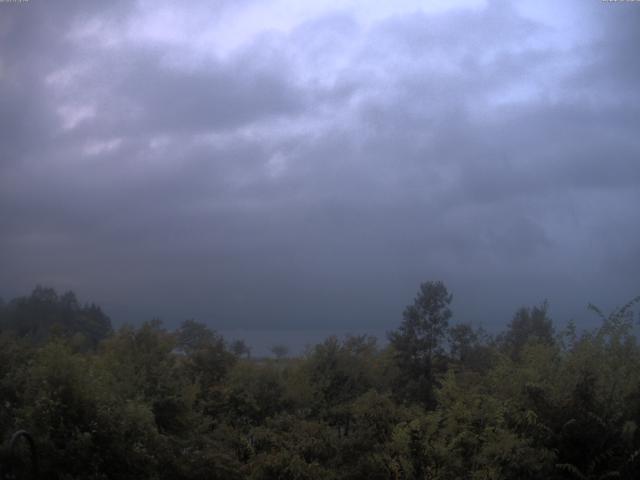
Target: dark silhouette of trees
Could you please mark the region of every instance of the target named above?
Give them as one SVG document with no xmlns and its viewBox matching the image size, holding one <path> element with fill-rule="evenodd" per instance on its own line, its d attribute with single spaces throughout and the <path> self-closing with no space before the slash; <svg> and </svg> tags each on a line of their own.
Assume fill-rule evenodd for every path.
<svg viewBox="0 0 640 480">
<path fill-rule="evenodd" d="M 95 348 L 100 341 L 108 337 L 112 332 L 111 321 L 96 304 L 90 304 L 81 306 L 73 292 L 67 292 L 59 296 L 54 289 L 37 286 L 29 296 L 16 298 L 0 309 L 4 312 L 0 316 L 0 331 L 11 332 L 20 337 L 27 337 L 36 342 L 42 343 L 52 336 L 75 337 L 74 341 L 79 348 Z"/>
<path fill-rule="evenodd" d="M 243 357 L 250 358 L 251 354 L 251 348 L 242 340 L 235 340 L 231 345 L 231 350 L 238 358 Z"/>
<path fill-rule="evenodd" d="M 452 313 L 449 307 L 453 297 L 441 281 L 422 283 L 418 293 L 412 305 L 407 306 L 403 314 L 403 320 L 398 330 L 389 334 L 389 341 L 394 350 L 394 357 L 400 370 L 398 391 L 404 400 L 415 401 L 432 406 L 435 400 L 433 394 L 436 370 L 439 366 L 438 361 L 443 353 L 443 342 Z"/>
<path fill-rule="evenodd" d="M 278 344 L 271 347 L 271 351 L 276 358 L 277 359 L 282 359 L 286 357 L 289 353 L 289 349 L 290 348 L 285 345 L 281 344 Z"/>
<path fill-rule="evenodd" d="M 545 302 L 539 306 L 535 306 L 531 308 L 523 307 L 518 310 L 509 324 L 506 331 L 499 339 L 504 350 L 513 358 L 517 358 L 526 344 L 530 342 L 551 345 L 554 343 L 554 332 L 551 320 L 548 315 L 548 304 Z"/>
<path fill-rule="evenodd" d="M 440 281 L 423 283 L 413 304 L 407 307 L 400 328 L 390 334 L 390 345 L 380 346 L 372 336 L 331 337 L 299 356 L 251 358 L 205 324 L 190 319 L 172 331 L 156 320 L 111 331 L 94 346 L 78 343 L 73 327 L 87 333 L 93 321 L 88 314 L 70 318 L 69 312 L 88 312 L 71 293 L 60 296 L 50 289 L 37 289 L 33 295 L 0 305 L 0 473 L 8 460 L 6 445 L 14 432 L 27 429 L 36 441 L 41 479 L 152 479 L 156 480 L 247 479 L 476 479 L 640 479 L 640 345 L 635 337 L 633 308 L 640 297 L 608 316 L 594 307 L 602 322 L 598 328 L 580 333 L 573 326 L 556 342 L 546 305 L 518 310 L 504 333 L 495 340 L 467 323 L 449 326 L 451 295 Z"/>
</svg>

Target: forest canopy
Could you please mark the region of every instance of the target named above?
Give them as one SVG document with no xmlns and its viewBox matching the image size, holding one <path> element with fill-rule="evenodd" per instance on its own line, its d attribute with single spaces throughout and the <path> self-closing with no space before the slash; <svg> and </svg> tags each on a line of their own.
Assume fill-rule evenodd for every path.
<svg viewBox="0 0 640 480">
<path fill-rule="evenodd" d="M 25 428 L 35 440 L 41 478 L 84 479 L 561 479 L 640 478 L 640 348 L 634 333 L 634 308 L 640 297 L 608 315 L 590 306 L 602 323 L 594 329 L 578 333 L 574 322 L 557 331 L 546 303 L 518 309 L 503 331 L 494 336 L 470 324 L 455 322 L 451 294 L 442 282 L 423 282 L 397 327 L 383 344 L 371 336 L 330 337 L 296 357 L 283 345 L 275 345 L 271 358 L 253 358 L 244 341 L 229 342 L 205 324 L 189 319 L 172 331 L 157 320 L 114 329 L 108 316 L 95 304 L 80 304 L 72 291 L 60 295 L 51 288 L 38 287 L 28 296 L 0 303 L 0 433 L 5 443 L 0 451 L 0 468 L 7 468 L 11 461 L 6 442 L 14 431 Z"/>
</svg>

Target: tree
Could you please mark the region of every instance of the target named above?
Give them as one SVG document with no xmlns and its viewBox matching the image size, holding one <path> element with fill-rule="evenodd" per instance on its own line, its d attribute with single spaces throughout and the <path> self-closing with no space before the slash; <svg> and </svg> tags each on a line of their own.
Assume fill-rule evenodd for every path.
<svg viewBox="0 0 640 480">
<path fill-rule="evenodd" d="M 462 364 L 466 364 L 474 349 L 478 346 L 479 340 L 478 335 L 470 324 L 462 323 L 451 327 L 449 330 L 449 347 L 451 357 Z"/>
<path fill-rule="evenodd" d="M 524 346 L 529 342 L 541 343 L 551 345 L 554 343 L 554 332 L 552 322 L 548 315 L 548 304 L 545 300 L 540 306 L 535 306 L 531 308 L 523 307 L 518 310 L 515 314 L 507 329 L 506 333 L 501 336 L 500 341 L 504 350 L 514 359 L 518 359 Z"/>
<path fill-rule="evenodd" d="M 481 327 L 474 330 L 471 324 L 466 323 L 463 323 L 452 326 L 448 331 L 448 336 L 449 356 L 451 361 L 460 369 L 470 372 L 477 372 L 486 371 L 491 365 L 493 356 L 492 350 L 489 346 L 491 339 Z"/>
<path fill-rule="evenodd" d="M 231 345 L 231 351 L 239 358 L 243 357 L 250 358 L 251 356 L 251 349 L 244 340 L 235 340 Z"/>
<path fill-rule="evenodd" d="M 285 345 L 279 344 L 272 346 L 271 351 L 275 356 L 278 360 L 280 360 L 286 357 L 289 353 L 289 348 Z"/>
<path fill-rule="evenodd" d="M 221 341 L 218 335 L 204 324 L 193 319 L 189 319 L 182 322 L 182 323 L 176 332 L 177 340 L 177 346 L 183 351 L 188 354 Z"/>
<path fill-rule="evenodd" d="M 268 418 L 286 409 L 288 405 L 287 399 L 285 397 L 286 386 L 279 369 L 272 364 L 259 364 L 251 362 L 240 362 L 232 369 L 226 382 L 226 400 L 227 418 L 232 419 L 235 425 L 258 425 L 262 423 Z"/>
<path fill-rule="evenodd" d="M 433 403 L 434 364 L 436 359 L 442 352 L 442 345 L 452 313 L 449 307 L 453 297 L 441 281 L 430 281 L 421 284 L 417 295 L 412 305 L 407 306 L 403 314 L 403 321 L 399 329 L 389 334 L 389 339 L 395 355 L 395 359 L 400 369 L 399 386 L 406 400 L 414 400 L 428 405 Z"/>
<path fill-rule="evenodd" d="M 38 344 L 44 343 L 49 337 L 54 336 L 70 338 L 74 336 L 81 340 L 81 346 L 85 349 L 93 349 L 103 340 L 107 338 L 113 333 L 110 319 L 97 305 L 93 304 L 81 306 L 73 292 L 69 291 L 59 296 L 54 289 L 38 286 L 33 291 L 30 296 L 15 298 L 4 308 L 4 315 L 0 315 L 0 329 L 12 332 L 21 337 L 25 337 Z"/>
<path fill-rule="evenodd" d="M 227 349 L 226 343 L 221 335 L 210 329 L 205 324 L 192 320 L 185 320 L 177 331 L 177 346 L 185 355 L 183 363 L 191 379 L 199 382 L 204 390 L 221 382 L 236 361 L 236 356 Z"/>
<path fill-rule="evenodd" d="M 313 415 L 322 419 L 334 427 L 340 436 L 348 436 L 352 417 L 350 405 L 353 400 L 375 386 L 375 361 L 376 349 L 374 339 L 366 336 L 345 338 L 342 342 L 333 336 L 328 338 L 321 344 L 316 345 L 308 356 L 304 365 L 305 375 L 313 393 L 309 404 Z"/>
</svg>

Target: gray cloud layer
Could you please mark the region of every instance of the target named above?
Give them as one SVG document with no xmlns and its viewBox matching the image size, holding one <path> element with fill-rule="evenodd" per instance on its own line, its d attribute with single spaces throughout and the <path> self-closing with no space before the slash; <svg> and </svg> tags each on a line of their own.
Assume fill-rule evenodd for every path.
<svg viewBox="0 0 640 480">
<path fill-rule="evenodd" d="M 223 329 L 393 328 L 421 280 L 443 278 L 456 295 L 458 316 L 491 325 L 503 323 L 517 306 L 548 298 L 561 321 L 581 311 L 588 300 L 612 307 L 639 293 L 640 233 L 637 210 L 640 198 L 640 107 L 639 78 L 640 5 L 574 2 L 576 17 L 591 19 L 581 36 L 559 43 L 562 32 L 515 9 L 509 2 L 493 1 L 483 7 L 432 13 L 410 10 L 365 23 L 352 10 L 328 11 L 285 30 L 267 30 L 218 55 L 215 41 L 172 41 L 177 32 L 142 32 L 148 8 L 128 2 L 32 2 L 0 5 L 0 292 L 6 297 L 26 291 L 38 282 L 71 289 L 102 304 L 120 320 L 159 315 L 171 321 L 194 316 Z M 230 15 L 240 18 L 251 3 L 197 2 L 188 7 L 211 15 L 213 28 Z"/>
</svg>

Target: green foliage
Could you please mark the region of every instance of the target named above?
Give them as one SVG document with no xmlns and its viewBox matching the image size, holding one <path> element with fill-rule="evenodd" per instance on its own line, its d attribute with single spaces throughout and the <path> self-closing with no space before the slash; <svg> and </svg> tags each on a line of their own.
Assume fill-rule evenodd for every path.
<svg viewBox="0 0 640 480">
<path fill-rule="evenodd" d="M 350 419 L 348 407 L 355 398 L 375 386 L 376 382 L 375 373 L 375 358 L 377 350 L 375 339 L 368 337 L 348 337 L 342 343 L 335 337 L 330 337 L 324 343 L 317 345 L 306 360 L 304 368 L 312 393 L 311 408 L 315 415 L 322 416 L 325 420 L 334 425 L 344 434 L 348 434 Z"/>
<path fill-rule="evenodd" d="M 475 329 L 469 324 L 458 324 L 449 328 L 448 332 L 449 344 L 449 359 L 451 363 L 458 366 L 461 371 L 472 372 L 486 372 L 490 367 L 494 360 L 493 350 L 488 345 L 489 341 L 487 334 L 481 329 Z"/>
<path fill-rule="evenodd" d="M 449 305 L 453 299 L 443 282 L 423 282 L 412 305 L 407 306 L 403 314 L 403 321 L 398 330 L 390 333 L 389 338 L 399 370 L 400 374 L 397 380 L 396 389 L 401 399 L 408 401 L 415 401 L 430 407 L 434 406 L 434 389 L 440 361 L 442 360 L 443 348 L 442 344 L 447 332 L 448 322 L 452 315 Z"/>
<path fill-rule="evenodd" d="M 518 310 L 509 324 L 506 333 L 499 338 L 503 350 L 514 358 L 517 358 L 527 343 L 542 343 L 550 345 L 554 343 L 554 335 L 552 321 L 548 315 L 548 305 L 545 301 L 541 306 L 534 306 L 533 308 L 523 307 Z"/>
<path fill-rule="evenodd" d="M 223 338 L 203 324 L 187 319 L 180 327 L 176 333 L 177 342 L 171 347 L 176 347 L 184 353 L 183 366 L 192 380 L 198 383 L 205 392 L 219 384 L 234 364 L 237 358 L 235 354 L 229 351 Z"/>
<path fill-rule="evenodd" d="M 287 409 L 289 405 L 286 396 L 286 387 L 284 379 L 279 371 L 268 366 L 247 362 L 237 364 L 229 375 L 227 386 L 227 414 L 237 423 L 244 425 L 260 425 L 267 419 Z"/>
<path fill-rule="evenodd" d="M 20 337 L 27 337 L 37 342 L 43 342 L 52 336 L 70 337 L 75 336 L 76 343 L 83 348 L 95 348 L 99 342 L 109 336 L 112 332 L 111 321 L 96 304 L 81 306 L 73 292 L 67 292 L 59 296 L 54 289 L 38 286 L 33 291 L 30 296 L 17 298 L 5 305 L 0 305 L 0 331 L 11 332 Z"/>
<path fill-rule="evenodd" d="M 59 297 L 50 289 L 37 289 L 32 296 L 0 305 L 0 433 L 5 440 L 16 429 L 28 429 L 37 440 L 43 479 L 239 479 L 399 479 L 406 480 L 571 479 L 640 478 L 640 352 L 635 335 L 632 308 L 639 298 L 607 316 L 592 306 L 603 322 L 599 328 L 579 334 L 571 325 L 555 339 L 546 306 L 520 309 L 496 341 L 465 323 L 448 327 L 451 296 L 441 282 L 424 283 L 413 305 L 407 307 L 401 328 L 390 335 L 391 345 L 380 349 L 373 337 L 328 338 L 301 357 L 250 359 L 245 344 L 228 345 L 219 334 L 194 320 L 185 321 L 176 331 L 169 331 L 157 320 L 88 338 L 97 317 L 68 315 L 82 310 L 72 294 Z M 0 462 L 7 462 L 7 450 L 0 445 Z"/>
</svg>

